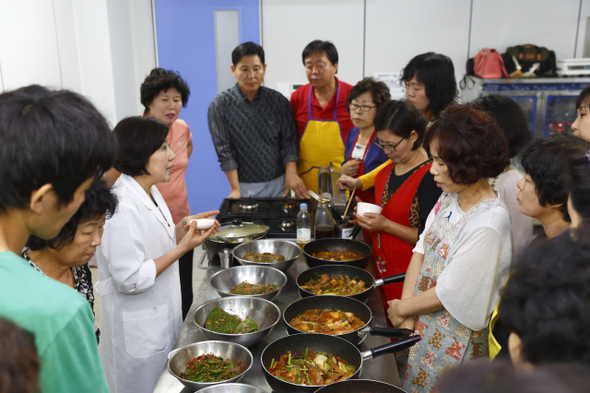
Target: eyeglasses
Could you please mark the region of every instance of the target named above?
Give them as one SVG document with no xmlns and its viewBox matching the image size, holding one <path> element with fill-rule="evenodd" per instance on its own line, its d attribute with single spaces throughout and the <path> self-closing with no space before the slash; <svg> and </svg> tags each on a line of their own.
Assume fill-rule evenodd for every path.
<svg viewBox="0 0 590 393">
<path fill-rule="evenodd" d="M 349 107 L 352 112 L 356 111 L 359 109 L 363 112 L 369 112 L 372 108 L 376 108 L 378 106 L 359 105 L 354 104 L 350 104 Z"/>
<path fill-rule="evenodd" d="M 385 145 L 383 145 L 375 141 L 373 141 L 373 143 L 388 153 L 393 153 L 396 149 L 396 148 L 404 139 L 402 138 L 399 142 L 393 145 L 389 144 Z"/>
</svg>

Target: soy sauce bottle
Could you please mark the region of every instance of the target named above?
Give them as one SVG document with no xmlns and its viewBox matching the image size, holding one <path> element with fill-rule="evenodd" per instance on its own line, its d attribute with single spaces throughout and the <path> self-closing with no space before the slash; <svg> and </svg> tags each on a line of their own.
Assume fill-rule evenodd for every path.
<svg viewBox="0 0 590 393">
<path fill-rule="evenodd" d="M 315 239 L 330 238 L 335 237 L 335 221 L 330 210 L 329 205 L 330 199 L 319 199 L 317 208 L 314 219 L 315 221 L 314 229 L 315 231 Z"/>
</svg>

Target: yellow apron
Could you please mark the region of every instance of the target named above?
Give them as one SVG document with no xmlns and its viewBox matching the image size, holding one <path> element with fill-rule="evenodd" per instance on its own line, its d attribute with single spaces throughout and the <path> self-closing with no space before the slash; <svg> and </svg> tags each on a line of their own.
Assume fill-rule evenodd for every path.
<svg viewBox="0 0 590 393">
<path fill-rule="evenodd" d="M 332 120 L 323 120 L 313 119 L 312 113 L 311 96 L 313 87 L 310 85 L 308 100 L 308 109 L 309 117 L 299 142 L 299 158 L 298 171 L 299 175 L 308 189 L 318 193 L 318 169 L 321 167 L 327 167 L 330 161 L 332 162 L 336 171 L 340 170 L 341 163 L 344 161 L 345 143 L 343 139 L 340 125 L 337 119 L 338 102 L 340 89 L 340 82 L 338 82 L 335 110 L 334 115 Z"/>
</svg>

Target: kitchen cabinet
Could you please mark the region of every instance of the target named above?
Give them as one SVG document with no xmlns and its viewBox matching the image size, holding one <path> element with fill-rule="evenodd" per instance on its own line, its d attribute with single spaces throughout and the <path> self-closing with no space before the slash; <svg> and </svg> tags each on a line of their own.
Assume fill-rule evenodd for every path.
<svg viewBox="0 0 590 393">
<path fill-rule="evenodd" d="M 535 137 L 545 137 L 556 134 L 563 133 L 572 134 L 571 125 L 575 120 L 577 116 L 575 101 L 581 90 L 590 84 L 590 78 L 538 78 L 516 79 L 483 79 L 468 77 L 465 86 L 461 91 L 461 102 L 465 103 L 470 102 L 482 95 L 496 94 L 509 96 L 517 102 L 523 109 L 528 119 L 531 131 Z"/>
</svg>

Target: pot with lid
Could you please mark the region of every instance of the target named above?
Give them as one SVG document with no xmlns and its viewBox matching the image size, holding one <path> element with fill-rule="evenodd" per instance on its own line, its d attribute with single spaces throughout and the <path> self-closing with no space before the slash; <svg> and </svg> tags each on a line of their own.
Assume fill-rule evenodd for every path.
<svg viewBox="0 0 590 393">
<path fill-rule="evenodd" d="M 226 248 L 233 248 L 240 244 L 252 240 L 256 240 L 264 237 L 269 229 L 268 225 L 255 224 L 251 222 L 243 222 L 240 220 L 234 220 L 230 223 L 222 223 L 218 233 L 211 234 L 205 241 L 205 244 L 210 251 L 216 253 L 221 251 Z"/>
</svg>

